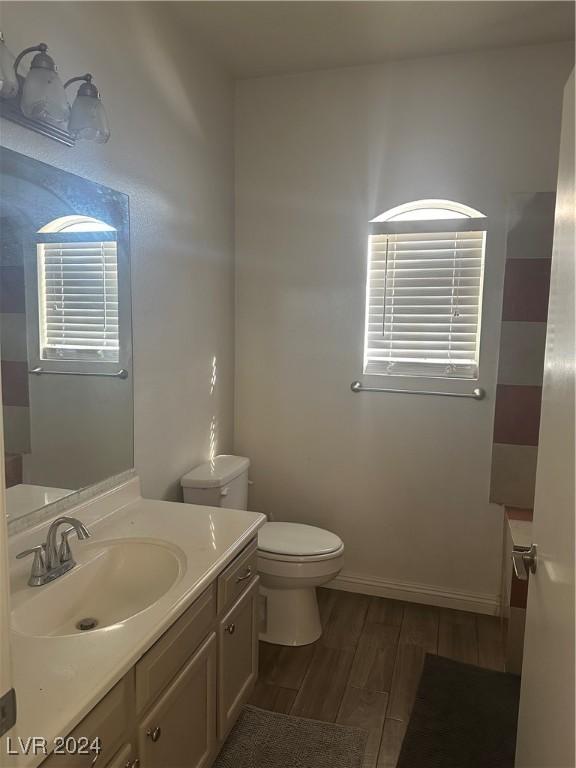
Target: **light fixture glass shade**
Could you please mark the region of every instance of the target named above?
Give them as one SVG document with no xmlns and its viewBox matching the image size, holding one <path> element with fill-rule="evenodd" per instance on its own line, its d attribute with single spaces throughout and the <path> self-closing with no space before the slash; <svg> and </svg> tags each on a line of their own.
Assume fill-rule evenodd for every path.
<svg viewBox="0 0 576 768">
<path fill-rule="evenodd" d="M 9 50 L 0 33 L 0 97 L 7 98 L 12 98 L 18 93 L 18 83 L 14 68 L 15 58 Z"/>
<path fill-rule="evenodd" d="M 81 93 L 82 87 L 73 104 L 70 119 L 68 131 L 76 139 L 81 139 L 93 141 L 100 143 L 106 143 L 110 137 L 110 130 L 105 110 L 99 97 L 94 95 L 85 95 Z"/>
<path fill-rule="evenodd" d="M 24 82 L 20 107 L 22 112 L 26 117 L 37 120 L 49 122 L 65 130 L 70 114 L 70 107 L 68 103 L 63 85 L 56 71 L 46 68 L 32 66 Z"/>
</svg>

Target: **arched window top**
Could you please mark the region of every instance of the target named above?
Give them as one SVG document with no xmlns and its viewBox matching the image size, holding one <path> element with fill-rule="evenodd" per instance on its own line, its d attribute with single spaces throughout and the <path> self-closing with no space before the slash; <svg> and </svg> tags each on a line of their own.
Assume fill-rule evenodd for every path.
<svg viewBox="0 0 576 768">
<path fill-rule="evenodd" d="M 454 201 L 442 199 L 424 199 L 399 205 L 375 217 L 371 222 L 405 221 L 447 219 L 472 218 L 486 218 L 483 213 L 466 205 Z"/>
<path fill-rule="evenodd" d="M 110 232 L 116 231 L 115 228 L 100 220 L 92 217 L 81 215 L 68 215 L 56 219 L 50 222 L 37 231 L 40 233 L 63 233 L 86 232 Z"/>
</svg>

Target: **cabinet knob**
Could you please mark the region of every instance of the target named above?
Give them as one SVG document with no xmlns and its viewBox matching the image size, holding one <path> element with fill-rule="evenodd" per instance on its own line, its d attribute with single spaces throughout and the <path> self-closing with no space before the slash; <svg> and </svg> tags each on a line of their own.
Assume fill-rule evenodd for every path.
<svg viewBox="0 0 576 768">
<path fill-rule="evenodd" d="M 237 583 L 239 583 L 248 580 L 252 575 L 252 568 L 248 566 L 246 573 L 242 576 L 237 577 L 236 582 Z"/>
<path fill-rule="evenodd" d="M 233 635 L 235 631 L 236 628 L 234 623 L 233 623 L 226 625 L 224 629 L 228 634 Z"/>
<path fill-rule="evenodd" d="M 161 729 L 159 726 L 152 729 L 148 729 L 146 733 L 146 734 L 153 742 L 157 742 L 159 739 L 161 735 Z"/>
</svg>

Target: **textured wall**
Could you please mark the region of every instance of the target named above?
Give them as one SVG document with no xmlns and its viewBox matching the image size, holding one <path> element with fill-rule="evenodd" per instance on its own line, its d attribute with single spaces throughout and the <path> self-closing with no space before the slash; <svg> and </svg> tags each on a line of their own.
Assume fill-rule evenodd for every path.
<svg viewBox="0 0 576 768">
<path fill-rule="evenodd" d="M 84 143 L 72 149 L 2 120 L 1 141 L 6 146 L 130 195 L 135 397 L 135 466 L 141 475 L 145 496 L 179 498 L 179 477 L 194 464 L 207 459 L 214 443 L 216 450 L 229 451 L 232 442 L 233 376 L 233 184 L 232 83 L 212 57 L 170 18 L 170 8 L 158 3 L 138 2 L 6 2 L 2 4 L 2 30 L 12 51 L 46 40 L 64 78 L 91 71 L 103 97 L 113 133 L 108 145 Z M 211 384 L 215 367 L 217 371 L 216 387 Z"/>
<path fill-rule="evenodd" d="M 507 196 L 516 191 L 555 188 L 562 90 L 571 67 L 572 48 L 565 44 L 396 62 L 380 67 L 362 67 L 244 81 L 239 84 L 237 106 L 237 396 L 235 450 L 253 459 L 252 507 L 283 519 L 319 524 L 340 534 L 346 545 L 344 576 L 354 588 L 410 589 L 438 600 L 459 594 L 475 606 L 495 606 L 499 595 L 503 512 L 489 501 L 497 369 L 506 247 Z M 397 204 L 428 197 L 447 198 L 465 203 L 487 214 L 488 226 L 479 385 L 488 391 L 484 401 L 399 395 L 351 394 L 350 383 L 362 375 L 367 228 L 369 219 Z M 380 377 L 363 377 L 368 384 L 381 384 Z"/>
</svg>

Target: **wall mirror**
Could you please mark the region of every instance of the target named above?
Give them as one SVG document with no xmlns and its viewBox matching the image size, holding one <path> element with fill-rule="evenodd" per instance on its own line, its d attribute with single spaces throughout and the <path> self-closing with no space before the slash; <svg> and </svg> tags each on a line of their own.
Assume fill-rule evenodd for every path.
<svg viewBox="0 0 576 768">
<path fill-rule="evenodd" d="M 133 416 L 132 351 L 128 197 L 119 192 L 12 151 L 0 147 L 0 337 L 6 485 L 6 505 L 9 530 L 23 527 L 25 517 L 45 506 L 123 472 L 133 467 Z"/>
</svg>

